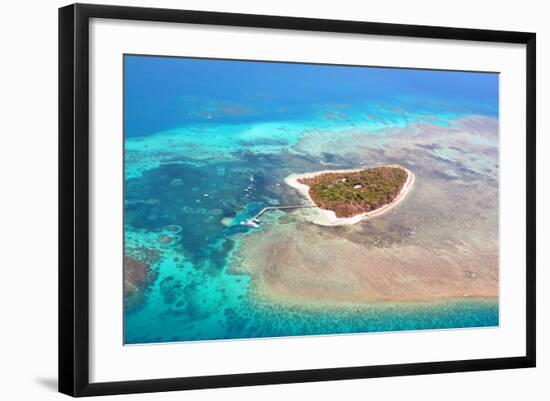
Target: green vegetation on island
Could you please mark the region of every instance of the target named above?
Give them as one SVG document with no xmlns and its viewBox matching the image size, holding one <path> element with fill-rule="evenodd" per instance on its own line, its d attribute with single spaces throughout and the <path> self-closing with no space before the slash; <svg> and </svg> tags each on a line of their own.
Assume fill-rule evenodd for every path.
<svg viewBox="0 0 550 401">
<path fill-rule="evenodd" d="M 337 217 L 350 217 L 365 212 L 372 211 L 392 202 L 398 195 L 407 180 L 408 174 L 403 168 L 390 166 L 368 168 L 362 171 L 337 173 L 333 172 L 325 173 L 309 178 L 302 178 L 297 181 L 310 187 L 309 192 L 312 199 L 318 207 L 334 211 Z"/>
</svg>

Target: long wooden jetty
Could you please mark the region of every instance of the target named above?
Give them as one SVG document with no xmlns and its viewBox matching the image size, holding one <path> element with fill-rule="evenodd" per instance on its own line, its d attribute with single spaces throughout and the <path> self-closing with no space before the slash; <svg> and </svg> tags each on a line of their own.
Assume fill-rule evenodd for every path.
<svg viewBox="0 0 550 401">
<path fill-rule="evenodd" d="M 258 219 L 266 212 L 272 210 L 298 209 L 299 208 L 311 208 L 316 206 L 314 205 L 289 205 L 285 206 L 271 206 L 263 208 L 262 210 L 252 217 L 240 223 L 248 227 L 259 228 L 261 221 Z"/>
</svg>

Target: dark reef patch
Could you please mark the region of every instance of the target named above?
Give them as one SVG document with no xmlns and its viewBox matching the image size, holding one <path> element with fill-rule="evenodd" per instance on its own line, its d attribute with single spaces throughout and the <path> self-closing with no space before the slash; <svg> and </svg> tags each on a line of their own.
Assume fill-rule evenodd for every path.
<svg viewBox="0 0 550 401">
<path fill-rule="evenodd" d="M 130 256 L 124 256 L 124 298 L 125 310 L 128 312 L 132 312 L 140 308 L 145 303 L 147 290 L 157 277 L 157 272 L 152 269 L 150 263 L 144 260 L 137 259 Z"/>
<path fill-rule="evenodd" d="M 235 233 L 244 232 L 244 228 L 237 224 L 227 227 L 220 224 L 221 216 L 234 216 L 245 211 L 246 206 L 252 202 L 256 202 L 259 208 L 270 205 L 273 200 L 279 198 L 276 185 L 277 177 L 273 177 L 272 170 L 282 167 L 284 162 L 277 156 L 250 153 L 242 153 L 240 160 L 206 163 L 192 163 L 181 160 L 177 163 L 167 163 L 146 171 L 138 178 L 126 180 L 126 190 L 125 223 L 134 229 L 152 231 L 166 231 L 158 239 L 162 246 L 177 246 L 188 261 L 212 274 L 220 272 L 234 244 L 226 239 Z M 146 202 L 142 200 L 155 199 L 155 202 Z M 174 237 L 170 232 L 180 235 Z"/>
<path fill-rule="evenodd" d="M 160 291 L 162 296 L 165 303 L 170 304 L 175 303 L 178 299 L 178 298 L 181 293 L 182 285 L 181 281 L 176 280 L 174 276 L 170 276 L 163 279 L 160 283 Z"/>
</svg>

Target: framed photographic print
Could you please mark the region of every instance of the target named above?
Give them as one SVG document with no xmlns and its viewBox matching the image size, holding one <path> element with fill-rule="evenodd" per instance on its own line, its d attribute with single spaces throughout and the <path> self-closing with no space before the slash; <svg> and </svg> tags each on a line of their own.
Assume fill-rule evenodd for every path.
<svg viewBox="0 0 550 401">
<path fill-rule="evenodd" d="M 535 33 L 531 33 L 208 12 L 76 4 L 59 9 L 59 391 L 70 395 L 83 396 L 529 367 L 535 366 Z"/>
</svg>

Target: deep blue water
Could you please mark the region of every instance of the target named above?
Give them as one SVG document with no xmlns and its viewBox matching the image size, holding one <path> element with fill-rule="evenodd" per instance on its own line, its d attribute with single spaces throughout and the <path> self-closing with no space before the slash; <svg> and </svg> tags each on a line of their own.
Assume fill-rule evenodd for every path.
<svg viewBox="0 0 550 401">
<path fill-rule="evenodd" d="M 423 70 L 353 67 L 299 64 L 192 59 L 167 57 L 125 56 L 125 135 L 131 137 L 147 135 L 195 123 L 250 123 L 264 121 L 280 121 L 310 119 L 323 110 L 336 110 L 342 105 L 346 114 L 353 115 L 359 111 L 392 121 L 405 118 L 415 119 L 422 115 L 439 114 L 451 115 L 480 114 L 496 116 L 498 112 L 498 74 Z"/>
<path fill-rule="evenodd" d="M 338 131 L 353 128 L 384 133 L 383 128 L 400 127 L 423 121 L 444 125 L 461 116 L 473 115 L 498 116 L 498 78 L 496 74 L 231 61 L 159 57 L 125 56 L 125 76 L 125 242 L 128 255 L 142 248 L 158 250 L 162 257 L 152 265 L 159 274 L 147 291 L 144 305 L 125 312 L 125 342 L 134 343 L 402 330 L 493 326 L 498 324 L 498 305 L 493 301 L 472 300 L 444 301 L 422 306 L 393 304 L 321 311 L 256 303 L 250 293 L 250 277 L 229 272 L 243 235 L 254 235 L 238 223 L 265 206 L 278 204 L 297 196 L 280 185 L 284 177 L 295 171 L 316 171 L 326 162 L 336 162 L 345 167 L 353 167 L 352 162 L 340 158 L 326 149 L 319 158 L 296 152 L 294 146 L 306 132 L 318 129 Z M 162 244 L 161 235 L 170 236 L 175 241 Z M 176 233 L 166 229 L 172 224 L 182 229 Z"/>
</svg>

